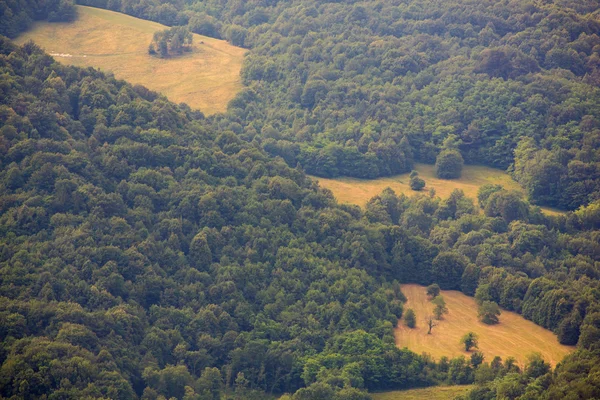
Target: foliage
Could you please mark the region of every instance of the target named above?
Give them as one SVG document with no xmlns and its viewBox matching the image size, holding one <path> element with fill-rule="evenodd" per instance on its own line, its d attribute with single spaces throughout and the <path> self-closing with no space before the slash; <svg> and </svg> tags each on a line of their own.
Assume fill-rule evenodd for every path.
<svg viewBox="0 0 600 400">
<path fill-rule="evenodd" d="M 294 168 L 299 162 L 308 173 L 324 177 L 347 175 L 364 179 L 411 171 L 413 160 L 453 165 L 455 175 L 461 159 L 470 164 L 482 164 L 506 169 L 514 163 L 514 176 L 527 188 L 531 202 L 572 210 L 596 200 L 600 179 L 597 133 L 600 125 L 598 51 L 600 26 L 594 1 L 517 2 L 411 1 L 401 4 L 393 1 L 341 2 L 322 2 L 311 0 L 287 0 L 279 2 L 195 0 L 185 2 L 81 0 L 81 4 L 112 9 L 172 26 L 187 25 L 194 32 L 219 37 L 252 49 L 241 74 L 249 89 L 230 104 L 229 112 L 216 120 L 218 127 L 237 128 L 244 139 L 255 142 L 271 154 L 282 158 Z M 455 149 L 445 149 L 444 140 L 455 136 Z"/>
<path fill-rule="evenodd" d="M 501 313 L 500 309 L 497 303 L 490 301 L 483 301 L 479 306 L 478 313 L 479 319 L 484 323 L 490 325 L 499 323 L 499 319 L 498 317 Z"/>
<path fill-rule="evenodd" d="M 415 313 L 413 309 L 408 308 L 404 313 L 404 322 L 407 327 L 411 328 L 415 328 L 416 324 L 416 317 Z"/>
<path fill-rule="evenodd" d="M 478 348 L 478 338 L 476 334 L 472 332 L 468 332 L 468 333 L 464 335 L 461 339 L 461 343 L 465 345 L 465 351 L 469 351 L 473 348 Z"/>
<path fill-rule="evenodd" d="M 51 1 L 33 0 L 12 0 L 0 2 L 0 35 L 13 38 L 30 27 L 35 21 L 46 20 L 50 22 L 69 22 L 77 19 L 77 12 L 72 0 L 55 0 Z"/>
<path fill-rule="evenodd" d="M 418 191 L 422 190 L 425 186 L 426 184 L 424 180 L 418 176 L 418 172 L 414 171 L 410 173 L 410 188 L 413 190 Z"/>
<path fill-rule="evenodd" d="M 166 58 L 180 55 L 184 52 L 189 52 L 192 48 L 193 37 L 188 27 L 184 26 L 175 27 L 155 32 L 152 41 L 149 46 L 149 54 L 158 56 L 161 58 Z"/>
<path fill-rule="evenodd" d="M 428 285 L 426 289 L 427 296 L 433 299 L 440 295 L 440 290 L 441 290 L 438 284 L 436 283 L 432 283 L 434 284 Z"/>
<path fill-rule="evenodd" d="M 437 320 L 441 320 L 444 314 L 448 313 L 448 309 L 444 300 L 443 296 L 439 295 L 432 299 L 432 303 L 435 305 L 433 313 L 435 317 Z"/>
<path fill-rule="evenodd" d="M 437 177 L 444 179 L 455 179 L 460 178 L 464 161 L 460 153 L 456 150 L 452 149 L 453 150 L 444 150 L 437 156 L 435 165 Z"/>
<path fill-rule="evenodd" d="M 598 23 L 592 2 L 531 3 L 513 2 L 425 2 L 362 4 L 300 1 L 262 2 L 188 2 L 84 0 L 86 4 L 111 8 L 176 26 L 214 32 L 236 44 L 253 47 L 242 74 L 247 88 L 230 103 L 229 111 L 208 121 L 185 105 L 176 105 L 142 87 L 133 87 L 94 70 L 61 66 L 30 42 L 20 49 L 0 38 L 0 229 L 1 397 L 89 397 L 93 398 L 218 397 L 229 387 L 240 397 L 288 392 L 299 398 L 364 398 L 363 390 L 399 389 L 444 382 L 467 384 L 488 367 L 461 358 L 437 362 L 396 347 L 393 335 L 404 301 L 398 282 L 438 283 L 444 289 L 464 288 L 477 295 L 497 319 L 498 304 L 561 334 L 563 341 L 579 343 L 580 350 L 552 375 L 541 360 L 533 360 L 522 374 L 510 362 L 490 364 L 479 395 L 501 397 L 560 395 L 562 384 L 577 393 L 596 395 L 600 250 L 597 230 L 598 170 Z M 548 218 L 512 192 L 494 189 L 482 197 L 483 215 L 458 191 L 447 200 L 419 195 L 410 199 L 386 190 L 364 209 L 336 204 L 330 193 L 318 188 L 301 170 L 323 176 L 350 175 L 365 178 L 411 171 L 415 158 L 456 174 L 463 161 L 508 168 L 527 189 L 530 201 L 580 211 Z M 14 36 L 36 19 L 70 19 L 70 2 L 30 2 L 2 2 L 2 33 Z M 435 318 L 426 319 L 431 334 Z"/>
</svg>

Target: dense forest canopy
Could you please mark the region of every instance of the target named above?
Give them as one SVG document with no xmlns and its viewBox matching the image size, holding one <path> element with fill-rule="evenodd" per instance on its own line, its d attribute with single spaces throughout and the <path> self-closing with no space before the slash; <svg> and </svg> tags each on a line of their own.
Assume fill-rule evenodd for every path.
<svg viewBox="0 0 600 400">
<path fill-rule="evenodd" d="M 224 391 L 237 398 L 264 398 L 264 393 L 296 392 L 294 398 L 368 399 L 364 390 L 382 390 L 446 383 L 480 382 L 487 396 L 503 393 L 497 379 L 525 389 L 560 396 L 566 378 L 575 390 L 598 393 L 600 385 L 587 375 L 597 367 L 599 324 L 600 207 L 597 203 L 565 216 L 547 217 L 512 193 L 493 186 L 482 191 L 479 201 L 484 213 L 458 190 L 445 200 L 425 195 L 409 198 L 385 191 L 363 209 L 336 204 L 330 192 L 319 189 L 301 170 L 291 168 L 228 130 L 216 130 L 202 115 L 139 86 L 134 87 L 93 70 L 62 66 L 31 43 L 19 49 L 3 39 L 0 43 L 1 84 L 0 311 L 1 316 L 0 395 L 7 398 L 34 398 L 49 394 L 63 398 L 218 398 Z M 438 283 L 440 287 L 483 296 L 558 333 L 561 343 L 578 345 L 580 349 L 552 374 L 545 362 L 535 359 L 522 371 L 510 360 L 434 360 L 395 347 L 393 329 L 404 309 L 399 282 Z"/>
<path fill-rule="evenodd" d="M 309 173 L 332 178 L 341 175 L 370 178 L 410 171 L 414 159 L 433 164 L 447 135 L 457 135 L 460 139 L 459 149 L 465 161 L 511 170 L 515 178 L 527 188 L 531 202 L 572 210 L 599 198 L 600 103 L 600 25 L 598 0 L 510 1 L 479 1 L 383 0 L 333 2 L 318 0 L 189 1 L 127 0 L 79 0 L 80 4 L 103 7 L 174 26 L 187 25 L 193 32 L 218 37 L 252 49 L 242 73 L 247 88 L 215 122 L 219 128 L 230 130 L 248 141 L 257 140 L 268 153 L 282 157 L 293 168 L 298 162 Z M 529 139 L 516 149 L 524 136 Z"/>
<path fill-rule="evenodd" d="M 228 113 L 210 118 L 140 86 L 133 86 L 96 70 L 62 66 L 31 42 L 20 48 L 0 36 L 0 398 L 263 399 L 271 394 L 296 399 L 368 400 L 368 391 L 448 384 L 477 383 L 469 399 L 600 398 L 600 229 L 598 72 L 600 45 L 597 1 L 510 2 L 424 1 L 331 2 L 319 1 L 195 1 L 85 0 L 91 4 L 224 38 L 252 49 L 242 75 L 248 87 L 230 104 Z M 396 347 L 393 330 L 405 310 L 400 283 L 438 284 L 516 312 L 557 334 L 560 343 L 578 346 L 555 370 L 534 354 L 524 367 L 509 359 L 481 359 L 481 355 L 437 360 Z M 509 168 L 535 202 L 578 210 L 564 215 L 546 216 L 520 196 L 497 185 L 482 186 L 476 203 L 457 190 L 446 200 L 426 192 L 410 198 L 387 189 L 363 208 L 337 204 L 331 193 L 318 187 L 304 172 L 330 176 L 342 174 L 370 177 L 408 171 L 415 159 L 433 163 L 440 152 L 457 152 L 467 162 Z M 2 1 L 1 34 L 13 37 L 37 19 L 70 20 L 76 13 L 70 1 Z"/>
</svg>

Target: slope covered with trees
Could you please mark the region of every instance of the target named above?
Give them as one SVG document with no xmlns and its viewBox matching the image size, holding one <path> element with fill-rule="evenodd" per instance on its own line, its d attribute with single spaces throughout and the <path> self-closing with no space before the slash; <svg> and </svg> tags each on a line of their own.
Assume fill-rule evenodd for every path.
<svg viewBox="0 0 600 400">
<path fill-rule="evenodd" d="M 67 22 L 72 21 L 76 18 L 77 13 L 72 0 L 9 0 L 0 2 L 0 35 L 7 36 L 13 38 L 30 27 L 33 22 L 41 20 L 47 20 L 51 22 Z"/>
<path fill-rule="evenodd" d="M 465 161 L 506 169 L 514 164 L 514 176 L 527 187 L 532 202 L 571 210 L 596 199 L 600 188 L 599 147 L 600 23 L 597 0 L 511 1 L 479 1 L 383 0 L 335 2 L 317 0 L 251 1 L 127 1 L 79 0 L 83 4 L 105 7 L 171 25 L 187 24 L 194 32 L 225 38 L 235 44 L 253 48 L 242 74 L 249 89 L 231 104 L 230 111 L 218 121 L 218 126 L 228 128 L 250 141 L 256 138 L 269 153 L 283 157 L 293 168 L 298 162 L 311 174 L 327 177 L 343 175 L 368 178 L 411 171 L 413 159 L 433 164 L 449 134 L 459 137 L 458 148 Z M 514 152 L 523 136 L 529 139 Z"/>
<path fill-rule="evenodd" d="M 291 169 L 280 159 L 271 159 L 254 143 L 247 143 L 228 129 L 215 129 L 201 115 L 144 88 L 117 81 L 97 71 L 60 65 L 31 43 L 19 49 L 3 38 L 0 42 L 0 238 L 0 362 L 0 395 L 9 398 L 52 396 L 106 398 L 217 398 L 224 391 L 240 398 L 264 398 L 264 393 L 297 392 L 293 398 L 366 399 L 365 390 L 395 389 L 440 383 L 472 383 L 480 367 L 462 358 L 438 363 L 394 346 L 393 328 L 402 314 L 404 298 L 397 282 L 438 283 L 442 289 L 460 289 L 472 296 L 476 291 L 558 333 L 562 343 L 578 343 L 581 349 L 566 365 L 574 365 L 568 381 L 588 390 L 598 390 L 598 384 L 586 376 L 597 356 L 600 249 L 598 245 L 599 209 L 597 203 L 567 216 L 547 217 L 507 191 L 495 190 L 482 198 L 486 215 L 480 215 L 471 201 L 458 191 L 445 201 L 424 195 L 410 199 L 387 190 L 362 209 L 337 205 L 328 191 L 322 191 L 299 169 Z M 565 371 L 550 375 L 542 368 L 547 390 L 559 390 Z M 494 377 L 517 372 L 512 364 L 495 365 Z M 529 375 L 517 375 L 526 385 Z"/>
</svg>

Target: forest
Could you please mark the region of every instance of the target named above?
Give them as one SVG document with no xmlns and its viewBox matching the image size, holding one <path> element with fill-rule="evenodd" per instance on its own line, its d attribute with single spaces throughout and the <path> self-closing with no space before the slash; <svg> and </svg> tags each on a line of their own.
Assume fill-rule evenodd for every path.
<svg viewBox="0 0 600 400">
<path fill-rule="evenodd" d="M 518 386 L 522 392 L 545 391 L 558 399 L 565 389 L 598 393 L 600 386 L 588 372 L 597 368 L 600 321 L 599 246 L 600 204 L 595 203 L 565 216 L 547 217 L 514 194 L 493 186 L 481 191 L 478 205 L 458 191 L 445 200 L 426 195 L 410 198 L 385 191 L 364 208 L 336 204 L 330 192 L 318 188 L 300 169 L 288 167 L 283 160 L 270 158 L 258 145 L 243 141 L 230 130 L 215 131 L 202 115 L 144 88 L 117 81 L 94 70 L 62 66 L 31 43 L 19 49 L 5 39 L 1 43 L 1 189 L 0 310 L 2 314 L 0 393 L 5 398 L 33 398 L 52 393 L 55 397 L 128 398 L 218 398 L 224 392 L 236 398 L 263 398 L 264 393 L 294 393 L 294 399 L 322 398 L 353 399 L 367 398 L 365 391 L 480 381 L 485 393 L 497 393 L 501 384 Z M 437 362 L 394 346 L 393 329 L 404 308 L 399 282 L 438 283 L 442 289 L 459 289 L 468 295 L 483 291 L 490 300 L 558 333 L 561 343 L 578 344 L 579 349 L 552 373 L 541 359 L 521 372 L 508 360 L 475 365 L 463 358 Z"/>
<path fill-rule="evenodd" d="M 111 9 L 172 26 L 186 25 L 195 33 L 222 38 L 252 50 L 241 73 L 247 90 L 230 104 L 229 111 L 215 120 L 216 128 L 231 130 L 247 142 L 255 140 L 270 154 L 282 157 L 292 168 L 299 163 L 307 173 L 325 177 L 347 176 L 370 178 L 411 171 L 413 159 L 433 164 L 447 136 L 456 134 L 464 161 L 508 170 L 526 187 L 531 203 L 572 210 L 598 199 L 600 190 L 599 141 L 600 25 L 597 0 L 508 1 L 412 0 L 327 1 L 323 0 L 179 1 L 139 0 L 78 0 L 79 4 Z M 18 19 L 9 34 L 21 29 Z M 32 0 L 19 0 L 24 3 L 36 3 Z"/>
<path fill-rule="evenodd" d="M 594 2 L 403 2 L 329 3 L 324 1 L 202 2 L 115 1 L 93 4 L 219 37 L 253 49 L 242 72 L 247 88 L 231 103 L 227 113 L 206 119 L 203 114 L 140 86 L 134 86 L 99 71 L 61 65 L 31 42 L 20 48 L 0 36 L 0 398 L 233 399 L 370 399 L 369 392 L 448 384 L 476 384 L 468 399 L 575 399 L 600 397 L 600 224 L 598 87 L 598 4 Z M 509 359 L 483 359 L 477 356 L 437 360 L 396 347 L 393 330 L 403 315 L 405 299 L 399 283 L 438 284 L 441 289 L 458 290 L 516 313 L 556 333 L 561 343 L 578 347 L 555 368 L 534 354 L 524 367 Z M 530 201 L 497 185 L 482 186 L 476 203 L 458 190 L 445 200 L 427 192 L 410 198 L 387 189 L 362 207 L 341 204 L 305 174 L 375 176 L 409 170 L 414 160 L 432 162 L 453 137 L 464 160 L 508 168 L 527 189 Z M 70 1 L 3 1 L 2 34 L 12 38 L 39 19 L 68 20 L 77 17 Z M 536 204 L 560 206 L 574 212 L 546 216 Z"/>
</svg>

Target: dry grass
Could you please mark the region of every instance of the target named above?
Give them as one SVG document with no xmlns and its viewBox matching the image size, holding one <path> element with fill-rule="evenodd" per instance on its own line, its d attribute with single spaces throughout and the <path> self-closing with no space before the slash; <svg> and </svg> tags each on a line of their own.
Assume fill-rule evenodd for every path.
<svg viewBox="0 0 600 400">
<path fill-rule="evenodd" d="M 419 400 L 423 399 L 434 400 L 451 400 L 459 396 L 467 394 L 473 387 L 470 385 L 463 385 L 459 386 L 439 386 L 427 388 L 415 389 L 399 391 L 395 391 L 376 393 L 371 393 L 372 398 L 375 400 Z"/>
<path fill-rule="evenodd" d="M 51 54 L 69 54 L 73 57 L 55 56 L 62 63 L 86 67 L 94 67 L 114 73 L 115 77 L 136 84 L 140 84 L 164 94 L 171 100 L 178 103 L 183 102 L 208 114 L 225 111 L 227 104 L 242 87 L 240 73 L 242 63 L 246 50 L 231 45 L 224 41 L 194 34 L 194 48 L 192 52 L 173 59 L 162 59 L 148 55 L 147 51 L 154 32 L 167 28 L 163 25 L 102 9 L 81 6 L 77 6 L 79 17 L 74 23 L 38 23 L 31 29 L 16 39 L 16 43 L 23 43 L 31 39 Z"/>
<path fill-rule="evenodd" d="M 449 311 L 428 336 L 424 318 L 432 314 L 433 306 L 427 297 L 425 287 L 418 285 L 402 285 L 402 290 L 408 300 L 404 309 L 411 308 L 416 312 L 417 326 L 413 329 L 407 328 L 401 320 L 395 332 L 397 346 L 406 347 L 417 353 L 427 353 L 437 359 L 443 356 L 452 357 L 463 355 L 469 356 L 460 342 L 461 337 L 468 332 L 475 332 L 479 337 L 479 350 L 484 353 L 486 361 L 491 361 L 495 355 L 505 359 L 512 355 L 522 366 L 526 363 L 527 355 L 539 351 L 545 360 L 554 365 L 563 359 L 566 355 L 574 350 L 574 346 L 566 346 L 559 344 L 557 337 L 550 331 L 541 327 L 513 312 L 503 311 L 500 317 L 500 323 L 496 325 L 486 325 L 477 320 L 477 306 L 474 299 L 457 291 L 441 291 Z"/>
<path fill-rule="evenodd" d="M 408 196 L 412 196 L 418 193 L 427 193 L 430 188 L 435 189 L 436 195 L 442 198 L 447 198 L 455 188 L 463 190 L 466 196 L 476 200 L 478 188 L 485 184 L 500 184 L 506 189 L 524 192 L 523 188 L 505 172 L 498 169 L 482 166 L 469 165 L 464 167 L 461 178 L 452 180 L 439 179 L 435 176 L 434 165 L 416 163 L 415 169 L 426 183 L 426 188 L 419 192 L 411 190 L 409 186 L 409 173 L 369 180 L 365 179 L 351 178 L 346 177 L 334 179 L 312 177 L 320 182 L 318 183 L 323 187 L 331 190 L 336 198 L 341 203 L 348 203 L 363 206 L 373 197 L 381 193 L 385 188 L 390 187 L 398 194 L 403 193 Z M 543 208 L 544 212 L 551 213 L 557 213 L 561 211 Z"/>
</svg>

